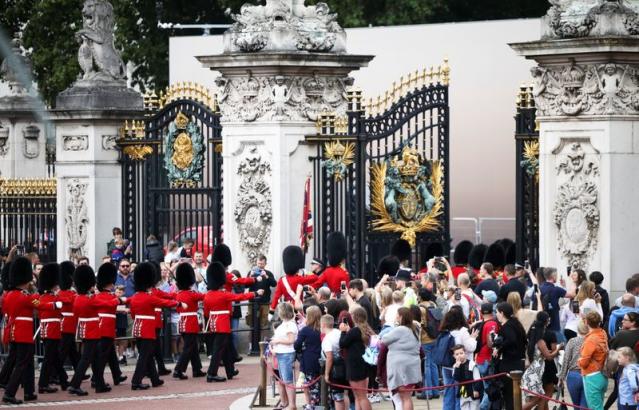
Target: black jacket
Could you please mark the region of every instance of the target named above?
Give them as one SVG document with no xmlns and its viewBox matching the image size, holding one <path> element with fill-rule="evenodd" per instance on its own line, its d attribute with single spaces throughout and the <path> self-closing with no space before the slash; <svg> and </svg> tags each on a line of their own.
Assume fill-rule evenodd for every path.
<svg viewBox="0 0 639 410">
<path fill-rule="evenodd" d="M 512 317 L 504 323 L 498 333 L 502 340 L 498 347 L 500 355 L 500 359 L 498 368 L 499 372 L 506 372 L 516 370 L 524 371 L 524 365 L 527 340 L 525 331 L 518 319 Z"/>
<path fill-rule="evenodd" d="M 155 240 L 149 240 L 146 244 L 144 254 L 144 259 L 151 262 L 160 263 L 164 261 L 164 254 L 162 246 L 159 241 Z"/>
<path fill-rule="evenodd" d="M 256 302 L 267 304 L 270 303 L 271 295 L 271 288 L 277 286 L 277 283 L 272 272 L 266 269 L 267 278 L 260 281 L 250 286 L 249 291 L 254 292 L 260 289 L 264 290 L 263 296 L 254 298 Z M 252 270 L 245 277 L 252 277 Z"/>
</svg>

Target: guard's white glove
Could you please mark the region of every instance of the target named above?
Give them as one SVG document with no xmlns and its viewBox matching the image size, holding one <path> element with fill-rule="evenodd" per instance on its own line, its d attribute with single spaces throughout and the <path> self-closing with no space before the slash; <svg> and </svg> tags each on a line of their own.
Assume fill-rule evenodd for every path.
<svg viewBox="0 0 639 410">
<path fill-rule="evenodd" d="M 271 313 L 269 313 L 268 316 L 268 320 L 270 323 L 273 319 L 274 315 Z"/>
<path fill-rule="evenodd" d="M 55 301 L 57 302 L 54 302 L 54 305 L 56 309 L 61 309 L 63 307 L 63 303 L 59 301 Z"/>
</svg>

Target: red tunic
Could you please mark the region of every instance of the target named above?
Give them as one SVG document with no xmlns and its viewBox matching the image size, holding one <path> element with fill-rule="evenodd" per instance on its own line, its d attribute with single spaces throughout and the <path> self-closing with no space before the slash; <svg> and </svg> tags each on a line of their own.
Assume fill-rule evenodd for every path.
<svg viewBox="0 0 639 410">
<path fill-rule="evenodd" d="M 226 281 L 224 287 L 227 292 L 232 292 L 232 287 L 235 285 L 247 286 L 252 285 L 256 282 L 255 278 L 251 277 L 242 277 L 238 278 L 234 275 L 228 272 L 226 274 Z"/>
<path fill-rule="evenodd" d="M 462 273 L 466 273 L 467 271 L 467 267 L 465 266 L 455 266 L 451 268 L 452 273 L 456 283 L 458 276 Z"/>
<path fill-rule="evenodd" d="M 298 285 L 313 285 L 318 279 L 318 277 L 314 275 L 301 276 L 294 274 L 290 275 L 286 275 L 278 280 L 274 296 L 272 300 L 270 308 L 273 310 L 277 307 L 281 297 L 284 297 L 284 301 L 292 301 L 293 299 L 283 282 L 283 279 L 286 278 L 290 289 L 293 294 L 295 294 Z"/>
<path fill-rule="evenodd" d="M 317 279 L 314 286 L 316 289 L 320 287 L 325 283 L 326 283 L 330 290 L 335 294 L 341 293 L 341 282 L 344 281 L 348 287 L 350 281 L 350 277 L 347 271 L 338 266 L 339 267 L 329 267 L 325 269 L 322 273 Z"/>
<path fill-rule="evenodd" d="M 60 290 L 58 293 L 58 299 L 63 302 L 63 306 L 61 310 L 62 319 L 61 322 L 61 332 L 65 334 L 73 334 L 75 335 L 77 327 L 77 320 L 73 312 L 73 307 L 75 299 L 77 295 L 76 291 L 70 290 Z"/>
<path fill-rule="evenodd" d="M 155 313 L 155 309 L 165 307 L 172 308 L 178 305 L 178 301 L 165 299 L 153 295 L 149 292 L 137 292 L 127 300 L 130 308 L 131 314 L 134 320 L 133 329 L 133 337 L 145 339 L 156 339 L 155 326 L 156 318 Z"/>
<path fill-rule="evenodd" d="M 161 290 L 157 288 L 151 288 L 151 294 L 162 299 L 169 300 L 174 300 L 176 295 L 175 293 L 168 293 Z M 155 316 L 155 329 L 162 329 L 163 325 L 163 321 L 162 308 L 154 308 Z"/>
<path fill-rule="evenodd" d="M 187 304 L 187 308 L 185 309 L 180 306 L 176 307 L 179 314 L 179 324 L 178 328 L 180 333 L 199 333 L 200 327 L 198 321 L 197 310 L 198 312 L 198 302 L 204 300 L 205 295 L 201 293 L 191 290 L 181 290 L 176 295 L 176 301 Z"/>
<path fill-rule="evenodd" d="M 114 339 L 116 334 L 116 318 L 117 304 L 114 306 L 104 306 L 97 309 L 99 321 L 99 332 L 101 337 Z M 112 300 L 118 300 L 117 296 L 109 291 L 101 291 L 93 297 L 97 300 L 108 302 Z"/>
<path fill-rule="evenodd" d="M 251 300 L 255 297 L 255 293 L 247 293 L 237 294 L 223 290 L 211 290 L 207 292 L 204 298 L 204 317 L 206 321 L 206 330 L 215 333 L 231 333 L 231 327 L 230 320 L 232 312 L 232 302 L 237 301 Z"/>
<path fill-rule="evenodd" d="M 50 339 L 59 340 L 61 337 L 61 317 L 62 319 L 61 311 L 56 309 L 57 310 L 50 310 L 39 312 L 40 324 L 40 335 L 42 339 Z M 40 303 L 53 303 L 59 301 L 58 296 L 48 292 L 40 296 Z"/>
<path fill-rule="evenodd" d="M 119 302 L 117 298 L 107 299 L 102 299 L 92 295 L 77 295 L 74 302 L 73 311 L 78 321 L 77 336 L 80 339 L 95 340 L 100 339 L 101 335 L 100 333 L 99 318 L 98 314 L 100 309 L 109 308 L 116 308 Z"/>
<path fill-rule="evenodd" d="M 3 303 L 3 307 L 7 320 L 5 327 L 5 342 L 27 343 L 33 344 L 34 331 L 33 322 L 33 310 L 36 309 L 40 311 L 55 310 L 54 303 L 48 302 L 40 303 L 38 294 L 30 294 L 24 290 L 16 289 L 7 292 L 4 297 Z"/>
</svg>

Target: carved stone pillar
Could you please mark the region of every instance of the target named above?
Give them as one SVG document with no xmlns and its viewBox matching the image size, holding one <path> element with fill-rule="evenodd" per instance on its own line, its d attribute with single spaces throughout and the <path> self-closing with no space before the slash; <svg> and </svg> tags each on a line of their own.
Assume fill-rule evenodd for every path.
<svg viewBox="0 0 639 410">
<path fill-rule="evenodd" d="M 366 65 L 373 57 L 345 54 L 345 34 L 324 3 L 306 7 L 303 1 L 269 0 L 265 6 L 244 5 L 240 14 L 231 16 L 236 22 L 225 34 L 225 52 L 220 55 L 198 57 L 204 66 L 223 74 L 216 79 L 223 130 L 224 242 L 230 246 L 234 254 L 233 268 L 245 272 L 252 266 L 260 253 L 268 256 L 268 265 L 278 276 L 281 271 L 281 251 L 286 245 L 298 244 L 303 202 L 304 180 L 312 172 L 309 156 L 314 154 L 313 147 L 305 143 L 304 136 L 315 134 L 315 121 L 323 110 L 343 115 L 346 110 L 345 89 L 353 83 L 348 73 Z"/>
<path fill-rule="evenodd" d="M 639 267 L 639 254 L 635 249 L 636 239 L 639 235 L 639 213 L 635 212 L 639 197 L 639 120 L 639 20 L 634 3 L 618 1 L 595 2 L 574 0 L 553 6 L 542 20 L 542 40 L 510 45 L 521 55 L 536 61 L 538 65 L 531 70 L 537 115 L 540 125 L 540 266 L 557 266 L 564 275 L 567 264 L 580 267 L 588 273 L 598 270 L 605 275 L 604 285 L 616 296 L 625 291 L 625 281 Z"/>
</svg>

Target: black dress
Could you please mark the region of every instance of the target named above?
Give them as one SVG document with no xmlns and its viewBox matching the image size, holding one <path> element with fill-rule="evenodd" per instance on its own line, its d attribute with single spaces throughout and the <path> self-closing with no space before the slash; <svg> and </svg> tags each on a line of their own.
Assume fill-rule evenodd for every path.
<svg viewBox="0 0 639 410">
<path fill-rule="evenodd" d="M 358 327 L 354 327 L 347 332 L 342 332 L 339 343 L 339 347 L 346 350 L 346 376 L 348 381 L 358 381 L 366 379 L 369 374 L 368 364 L 364 361 L 362 356 L 365 352 L 365 346 L 362 340 L 362 333 Z"/>
<path fill-rule="evenodd" d="M 555 363 L 554 359 L 549 360 L 545 360 L 545 364 L 544 371 L 542 377 L 542 382 L 544 385 L 551 384 L 558 384 L 558 370 Z M 543 338 L 544 341 L 548 350 L 552 352 L 552 344 L 556 344 L 557 340 L 555 332 L 546 329 Z"/>
</svg>

